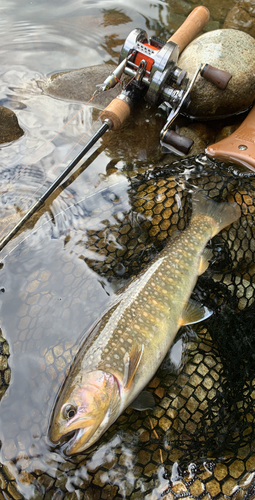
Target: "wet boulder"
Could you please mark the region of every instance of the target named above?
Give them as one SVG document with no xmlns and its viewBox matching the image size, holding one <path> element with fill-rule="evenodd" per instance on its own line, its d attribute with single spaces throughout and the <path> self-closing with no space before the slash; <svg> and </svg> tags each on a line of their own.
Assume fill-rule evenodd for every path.
<svg viewBox="0 0 255 500">
<path fill-rule="evenodd" d="M 106 92 L 99 93 L 93 100 L 93 105 L 91 99 L 97 87 L 95 85 L 102 84 L 109 74 L 110 75 L 116 66 L 108 64 L 102 64 L 61 73 L 57 73 L 48 78 L 39 80 L 38 85 L 43 91 L 51 95 L 59 98 L 79 101 L 91 103 L 95 108 L 104 109 L 114 97 L 116 97 L 121 91 L 120 84 Z"/>
<path fill-rule="evenodd" d="M 178 62 L 178 66 L 187 71 L 189 77 L 191 78 L 200 63 L 207 63 L 219 69 L 227 71 L 233 75 L 225 90 L 221 90 L 200 76 L 197 79 L 191 93 L 191 102 L 187 112 L 189 116 L 204 119 L 214 119 L 233 115 L 241 112 L 249 108 L 255 99 L 255 60 L 253 56 L 255 52 L 255 41 L 251 36 L 244 32 L 232 29 L 226 29 L 222 30 L 217 30 L 206 33 L 191 42 L 181 55 Z"/>
<path fill-rule="evenodd" d="M 21 137 L 24 133 L 19 125 L 18 120 L 15 113 L 11 110 L 5 107 L 0 106 L 0 144 L 5 143 L 13 141 Z"/>
</svg>

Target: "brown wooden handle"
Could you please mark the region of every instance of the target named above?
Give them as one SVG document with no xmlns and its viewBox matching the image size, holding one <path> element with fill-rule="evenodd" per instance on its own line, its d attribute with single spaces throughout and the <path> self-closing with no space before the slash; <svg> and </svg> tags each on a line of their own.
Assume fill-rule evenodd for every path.
<svg viewBox="0 0 255 500">
<path fill-rule="evenodd" d="M 217 160 L 221 160 L 229 162 L 232 162 L 243 165 L 254 171 L 255 171 L 255 105 L 240 126 L 228 137 L 218 142 L 207 147 L 206 153 Z"/>
<path fill-rule="evenodd" d="M 179 53 L 181 53 L 184 49 L 200 32 L 205 26 L 208 22 L 210 18 L 210 13 L 208 9 L 204 6 L 198 6 L 191 12 L 187 18 L 176 32 L 172 35 L 168 41 L 171 41 L 175 43 L 179 46 Z"/>
<path fill-rule="evenodd" d="M 165 143 L 173 147 L 185 155 L 187 155 L 189 152 L 194 142 L 193 140 L 187 137 L 181 135 L 170 129 L 165 134 L 163 138 L 163 144 Z"/>
<path fill-rule="evenodd" d="M 205 64 L 205 65 L 201 72 L 201 76 L 205 78 L 208 81 L 212 83 L 218 88 L 222 90 L 225 90 L 232 76 L 230 73 L 224 70 L 221 70 L 212 66 L 208 64 Z"/>
<path fill-rule="evenodd" d="M 102 112 L 100 115 L 100 118 L 102 122 L 107 119 L 109 119 L 112 123 L 112 130 L 118 130 L 121 126 L 122 124 L 125 120 L 130 114 L 130 108 L 128 104 L 124 101 L 120 99 L 116 98 L 111 101 L 111 102 Z"/>
</svg>

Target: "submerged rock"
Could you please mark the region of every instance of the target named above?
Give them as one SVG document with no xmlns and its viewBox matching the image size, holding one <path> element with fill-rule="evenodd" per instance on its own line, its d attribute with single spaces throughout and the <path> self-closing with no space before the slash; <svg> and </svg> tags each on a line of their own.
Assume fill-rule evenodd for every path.
<svg viewBox="0 0 255 500">
<path fill-rule="evenodd" d="M 255 5 L 254 1 L 241 0 L 237 0 L 234 5 L 229 12 L 226 18 L 224 23 L 223 28 L 241 30 L 245 32 L 254 37 L 255 37 Z"/>
<path fill-rule="evenodd" d="M 96 85 L 103 83 L 107 76 L 111 74 L 116 65 L 102 64 L 62 73 L 57 73 L 49 78 L 38 81 L 38 86 L 45 92 L 51 95 L 61 98 L 85 102 L 90 101 L 96 89 Z M 118 95 L 121 91 L 120 85 L 116 85 L 116 87 L 106 92 L 102 92 L 93 99 L 93 106 L 102 109 L 107 106 L 112 99 Z"/>
<path fill-rule="evenodd" d="M 24 132 L 19 125 L 18 120 L 14 112 L 6 107 L 0 106 L 0 144 L 13 141 L 21 137 L 24 133 Z"/>
<path fill-rule="evenodd" d="M 211 119 L 224 117 L 239 113 L 249 108 L 255 99 L 255 61 L 253 56 L 255 51 L 255 40 L 250 36 L 243 32 L 231 29 L 217 30 L 206 33 L 191 42 L 181 55 L 178 62 L 179 67 L 186 70 L 191 78 L 200 63 L 207 63 L 220 69 L 228 71 L 232 74 L 232 78 L 229 82 L 226 90 L 220 90 L 211 83 L 199 76 L 195 84 L 191 93 L 191 103 L 187 111 L 190 116 L 198 117 L 204 119 Z"/>
</svg>

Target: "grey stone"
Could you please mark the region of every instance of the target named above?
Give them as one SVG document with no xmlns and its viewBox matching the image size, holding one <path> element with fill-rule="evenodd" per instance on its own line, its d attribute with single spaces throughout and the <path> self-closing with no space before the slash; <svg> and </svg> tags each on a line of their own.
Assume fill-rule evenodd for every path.
<svg viewBox="0 0 255 500">
<path fill-rule="evenodd" d="M 190 116 L 205 119 L 211 119 L 233 115 L 243 111 L 249 108 L 255 99 L 255 61 L 254 57 L 255 49 L 255 40 L 246 33 L 232 29 L 224 29 L 205 33 L 190 43 L 181 55 L 178 62 L 178 66 L 187 71 L 190 78 L 200 63 L 207 63 L 219 69 L 226 70 L 232 74 L 232 78 L 225 90 L 220 90 L 211 83 L 199 76 L 195 84 L 191 93 L 191 103 L 187 111 Z"/>
<path fill-rule="evenodd" d="M 18 120 L 15 113 L 11 110 L 5 107 L 0 106 L 0 144 L 13 141 L 21 137 L 24 133 L 19 125 Z"/>
</svg>

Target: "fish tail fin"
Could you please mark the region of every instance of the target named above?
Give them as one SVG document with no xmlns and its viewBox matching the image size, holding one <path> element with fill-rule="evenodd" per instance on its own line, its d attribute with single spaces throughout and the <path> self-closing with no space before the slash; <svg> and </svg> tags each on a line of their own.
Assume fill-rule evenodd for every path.
<svg viewBox="0 0 255 500">
<path fill-rule="evenodd" d="M 192 200 L 192 218 L 196 217 L 199 215 L 210 217 L 213 220 L 215 228 L 213 232 L 212 236 L 216 235 L 219 232 L 225 227 L 229 225 L 238 219 L 241 215 L 241 211 L 240 206 L 236 203 L 229 203 L 227 202 L 219 203 L 205 196 L 202 191 L 199 191 L 193 195 Z"/>
</svg>

